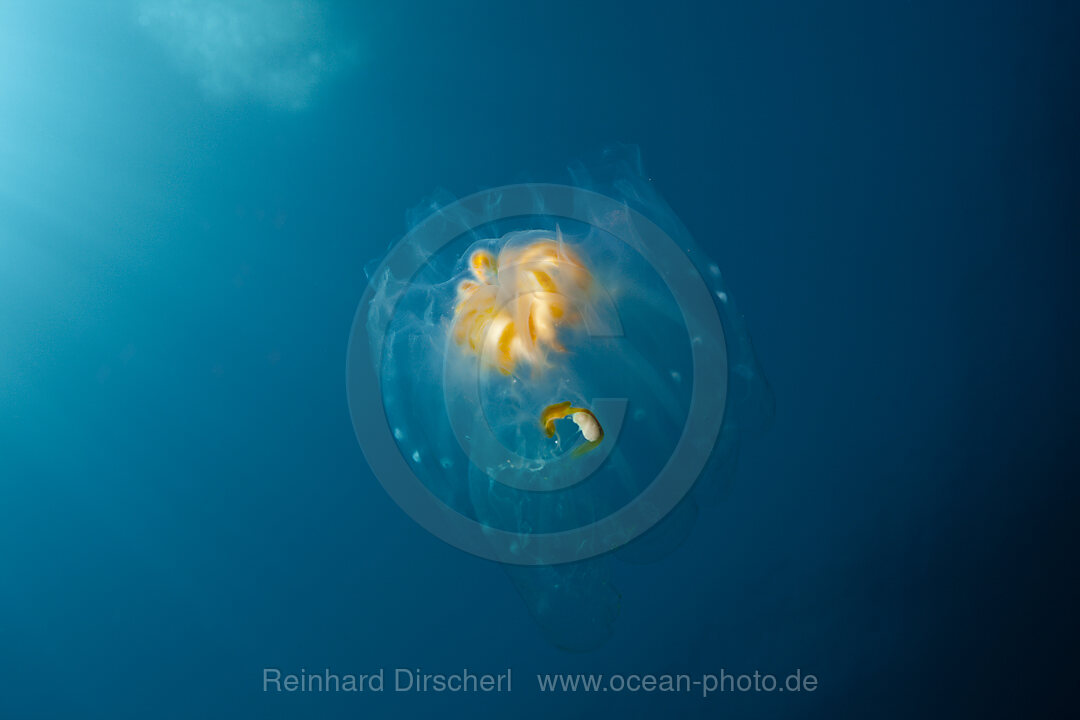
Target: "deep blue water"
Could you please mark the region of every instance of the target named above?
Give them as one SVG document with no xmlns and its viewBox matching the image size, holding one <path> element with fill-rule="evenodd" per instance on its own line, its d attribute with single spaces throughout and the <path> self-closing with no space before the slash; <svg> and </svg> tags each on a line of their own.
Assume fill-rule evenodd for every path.
<svg viewBox="0 0 1080 720">
<path fill-rule="evenodd" d="M 269 3 L 150 0 L 77 6 L 66 2 L 5 2 L 0 15 L 0 718 L 567 716 L 893 717 L 1028 713 L 1065 700 L 1075 682 L 1076 314 L 1080 11 L 1073 3 L 489 3 L 327 4 Z M 352 432 L 344 388 L 345 345 L 369 262 L 407 229 L 407 213 L 440 188 L 457 195 L 526 178 L 552 178 L 615 141 L 639 145 L 648 174 L 703 248 L 717 261 L 747 320 L 777 404 L 772 429 L 743 451 L 732 495 L 702 513 L 688 542 L 660 563 L 618 569 L 623 602 L 614 638 L 593 653 L 568 654 L 546 643 L 501 569 L 438 542 L 401 512 L 372 477 Z M 382 666 L 515 671 L 511 695 L 263 694 L 261 668 L 364 670 Z M 820 685 L 812 694 L 537 694 L 534 673 L 715 673 L 813 672 Z"/>
</svg>

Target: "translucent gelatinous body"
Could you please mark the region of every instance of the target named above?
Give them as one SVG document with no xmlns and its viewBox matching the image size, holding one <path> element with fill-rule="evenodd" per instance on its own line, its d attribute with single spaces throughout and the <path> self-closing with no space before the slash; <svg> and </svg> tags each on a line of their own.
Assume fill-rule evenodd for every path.
<svg viewBox="0 0 1080 720">
<path fill-rule="evenodd" d="M 532 215 L 503 219 L 493 208 L 491 221 L 461 223 L 475 229 L 417 263 L 421 271 L 404 278 L 385 268 L 371 280 L 375 289 L 367 324 L 386 336 L 373 339 L 386 417 L 399 451 L 423 486 L 444 506 L 490 531 L 492 543 L 515 539 L 509 548 L 500 548 L 509 575 L 537 621 L 554 644 L 578 651 L 597 646 L 610 635 L 621 598 L 612 581 L 614 558 L 636 563 L 656 560 L 680 544 L 699 515 L 698 504 L 718 501 L 733 474 L 741 438 L 765 425 L 772 413 L 772 396 L 757 365 L 749 337 L 714 264 L 705 258 L 629 156 L 613 166 L 605 182 L 595 183 L 580 170 L 574 174 L 574 185 L 598 190 L 618 202 L 575 209 L 574 219 L 548 214 L 541 185 Z M 632 510 L 647 516 L 656 481 L 675 454 L 690 448 L 709 458 L 691 491 L 644 534 L 604 522 Z M 541 540 L 582 527 L 608 528 L 590 539 L 615 551 L 570 563 L 562 552 L 547 559 Z M 633 227 L 619 207 L 645 215 L 674 242 L 683 264 L 659 262 L 651 244 L 626 242 Z M 697 316 L 703 311 L 676 300 L 681 287 L 697 282 L 720 331 L 707 333 Z M 688 416 L 714 407 L 715 433 L 690 433 Z M 725 372 L 721 386 L 693 387 L 703 365 L 713 362 Z M 424 211 L 452 214 L 453 203 Z"/>
</svg>

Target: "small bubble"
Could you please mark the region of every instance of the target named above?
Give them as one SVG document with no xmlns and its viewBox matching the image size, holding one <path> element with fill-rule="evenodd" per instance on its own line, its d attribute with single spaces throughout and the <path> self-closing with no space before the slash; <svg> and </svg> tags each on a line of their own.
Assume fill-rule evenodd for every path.
<svg viewBox="0 0 1080 720">
<path fill-rule="evenodd" d="M 417 463 L 419 463 L 421 459 L 420 454 L 418 450 L 415 450 L 412 454 L 412 460 Z"/>
<path fill-rule="evenodd" d="M 679 372 L 672 370 L 670 374 L 673 380 L 677 383 L 681 382 L 681 375 Z"/>
</svg>

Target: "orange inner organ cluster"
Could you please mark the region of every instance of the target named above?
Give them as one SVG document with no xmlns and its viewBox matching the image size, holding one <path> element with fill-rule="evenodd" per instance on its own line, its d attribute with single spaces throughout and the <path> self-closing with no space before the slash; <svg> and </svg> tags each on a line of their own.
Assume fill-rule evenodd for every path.
<svg viewBox="0 0 1080 720">
<path fill-rule="evenodd" d="M 519 364 L 538 369 L 545 367 L 548 353 L 565 351 L 558 339 L 558 327 L 578 325 L 581 321 L 580 309 L 587 301 L 592 278 L 586 266 L 566 245 L 551 238 L 517 246 L 509 245 L 500 250 L 497 258 L 487 250 L 476 250 L 469 259 L 471 277 L 458 284 L 453 330 L 454 341 L 462 348 L 477 355 L 484 363 L 508 375 L 513 373 Z"/>
</svg>

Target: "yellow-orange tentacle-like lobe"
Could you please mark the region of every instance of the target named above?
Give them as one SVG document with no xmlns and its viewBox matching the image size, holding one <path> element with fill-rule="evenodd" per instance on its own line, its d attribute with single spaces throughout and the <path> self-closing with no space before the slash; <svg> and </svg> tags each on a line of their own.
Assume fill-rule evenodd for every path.
<svg viewBox="0 0 1080 720">
<path fill-rule="evenodd" d="M 581 324 L 581 309 L 588 300 L 592 279 L 589 270 L 576 254 L 557 237 L 520 245 L 507 245 L 495 256 L 487 250 L 476 250 L 469 258 L 470 278 L 459 282 L 453 322 L 453 339 L 459 347 L 478 356 L 485 364 L 509 376 L 521 364 L 538 369 L 544 367 L 548 353 L 566 351 L 558 338 L 559 328 Z"/>
</svg>

